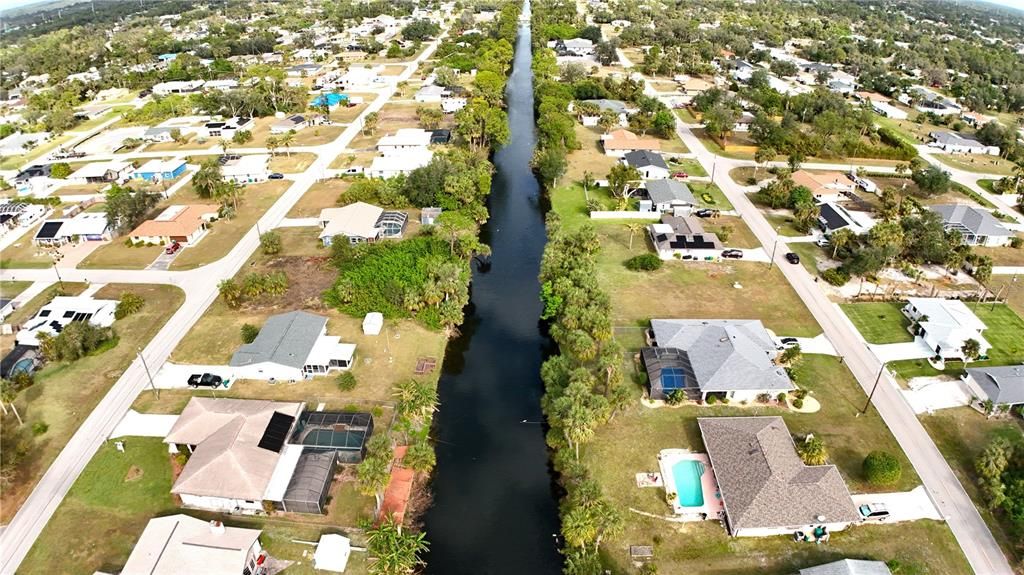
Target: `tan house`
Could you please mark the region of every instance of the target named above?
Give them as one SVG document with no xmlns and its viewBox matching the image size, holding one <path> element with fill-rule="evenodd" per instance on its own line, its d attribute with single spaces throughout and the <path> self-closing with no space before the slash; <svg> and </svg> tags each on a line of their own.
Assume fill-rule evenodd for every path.
<svg viewBox="0 0 1024 575">
<path fill-rule="evenodd" d="M 857 186 L 855 182 L 846 174 L 838 172 L 828 172 L 814 173 L 804 170 L 798 170 L 792 173 L 791 178 L 796 185 L 806 187 L 815 195 L 821 195 L 825 194 L 830 195 L 842 192 L 851 192 L 855 190 Z"/>
<path fill-rule="evenodd" d="M 226 526 L 219 521 L 206 521 L 182 514 L 150 519 L 121 572 L 124 575 L 169 575 L 181 573 L 199 573 L 223 575 L 241 575 L 245 573 L 259 573 L 258 567 L 267 559 L 259 540 L 261 530 Z"/>
<path fill-rule="evenodd" d="M 602 136 L 601 139 L 606 155 L 620 158 L 629 152 L 636 151 L 660 151 L 661 142 L 655 138 L 641 137 L 628 130 L 622 129 L 618 129 L 610 132 Z"/>
<path fill-rule="evenodd" d="M 202 238 L 209 222 L 217 219 L 219 212 L 219 206 L 212 204 L 199 204 L 195 205 L 171 205 L 155 218 L 144 222 L 129 234 L 131 241 L 138 243 L 165 244 L 176 242 L 187 245 L 192 245 Z"/>
</svg>

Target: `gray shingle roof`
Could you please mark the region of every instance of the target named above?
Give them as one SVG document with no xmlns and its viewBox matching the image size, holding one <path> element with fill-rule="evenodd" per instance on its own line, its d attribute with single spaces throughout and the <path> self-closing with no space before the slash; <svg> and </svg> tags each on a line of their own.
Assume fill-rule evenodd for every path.
<svg viewBox="0 0 1024 575">
<path fill-rule="evenodd" d="M 660 154 L 646 150 L 635 150 L 625 154 L 624 158 L 627 164 L 634 167 L 639 168 L 650 166 L 659 167 L 667 170 L 668 166 Z"/>
<path fill-rule="evenodd" d="M 1005 236 L 1012 235 L 1012 232 L 1005 227 L 993 216 L 989 212 L 964 204 L 943 204 L 928 206 L 931 210 L 939 214 L 943 220 L 944 227 L 956 229 L 980 236 Z"/>
<path fill-rule="evenodd" d="M 627 106 L 623 101 L 606 99 L 596 99 L 587 101 L 594 104 L 602 111 L 610 111 L 619 114 L 627 113 Z"/>
<path fill-rule="evenodd" d="M 891 572 L 884 562 L 878 561 L 857 560 L 851 559 L 843 559 L 843 560 L 799 570 L 800 575 L 891 575 Z"/>
<path fill-rule="evenodd" d="M 1006 366 L 967 368 L 967 372 L 988 396 L 990 400 L 997 404 L 1013 404 L 1024 403 L 1024 365 Z"/>
<path fill-rule="evenodd" d="M 294 311 L 269 317 L 252 343 L 243 345 L 235 352 L 230 361 L 231 366 L 238 367 L 267 362 L 298 368 L 302 368 L 314 345 L 327 323 L 327 318 L 302 311 Z"/>
<path fill-rule="evenodd" d="M 656 204 L 675 202 L 684 202 L 691 205 L 696 205 L 697 202 L 691 191 L 685 183 L 670 179 L 663 179 L 659 180 L 646 181 L 646 188 L 649 198 Z"/>
<path fill-rule="evenodd" d="M 676 348 L 686 352 L 698 385 L 702 392 L 755 391 L 782 391 L 794 388 L 785 370 L 772 362 L 778 351 L 760 320 L 672 320 L 654 319 L 651 324 L 658 346 Z"/>
<path fill-rule="evenodd" d="M 807 466 L 800 459 L 787 426 L 781 417 L 727 417 L 697 418 L 707 452 L 720 487 L 730 532 L 734 534 L 741 529 L 756 529 L 797 528 L 810 525 L 853 522 L 860 518 L 846 486 L 835 465 Z"/>
<path fill-rule="evenodd" d="M 928 134 L 935 142 L 944 145 L 950 145 L 974 147 L 984 147 L 984 145 L 974 137 L 952 132 L 940 131 L 933 131 Z"/>
</svg>

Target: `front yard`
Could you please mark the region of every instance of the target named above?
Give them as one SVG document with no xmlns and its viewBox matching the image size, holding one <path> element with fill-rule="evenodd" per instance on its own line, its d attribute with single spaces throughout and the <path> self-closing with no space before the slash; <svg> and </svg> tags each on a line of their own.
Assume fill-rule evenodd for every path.
<svg viewBox="0 0 1024 575">
<path fill-rule="evenodd" d="M 873 302 L 869 303 L 852 303 L 839 305 L 867 342 L 874 344 L 887 344 L 914 341 L 913 337 L 908 330 L 911 324 L 910 320 L 901 312 L 904 303 L 898 302 Z"/>
</svg>

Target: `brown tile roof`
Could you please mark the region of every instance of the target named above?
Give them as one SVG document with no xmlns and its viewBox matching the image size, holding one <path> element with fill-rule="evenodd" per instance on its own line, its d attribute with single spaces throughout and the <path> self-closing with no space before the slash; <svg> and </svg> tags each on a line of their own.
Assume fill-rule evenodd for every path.
<svg viewBox="0 0 1024 575">
<path fill-rule="evenodd" d="M 718 480 L 731 532 L 743 529 L 765 529 L 797 527 L 825 523 L 844 523 L 858 520 L 858 514 L 842 477 L 834 465 L 807 466 L 800 459 L 789 431 L 782 417 L 715 417 L 698 419 L 705 447 Z"/>
<path fill-rule="evenodd" d="M 856 184 L 845 174 L 838 172 L 830 172 L 814 173 L 804 170 L 798 170 L 792 173 L 791 178 L 796 185 L 807 187 L 813 193 L 832 192 L 839 191 L 825 187 L 832 184 L 837 184 L 846 187 L 851 187 Z"/>
<path fill-rule="evenodd" d="M 642 138 L 627 130 L 621 129 L 612 131 L 602 138 L 605 150 L 660 150 L 660 141 L 654 138 Z"/>
<path fill-rule="evenodd" d="M 205 216 L 216 215 L 219 210 L 219 206 L 212 204 L 198 204 L 194 205 L 174 205 L 167 208 L 156 218 L 145 221 L 129 234 L 130 237 L 155 237 L 188 236 L 197 231 L 202 226 Z"/>
</svg>

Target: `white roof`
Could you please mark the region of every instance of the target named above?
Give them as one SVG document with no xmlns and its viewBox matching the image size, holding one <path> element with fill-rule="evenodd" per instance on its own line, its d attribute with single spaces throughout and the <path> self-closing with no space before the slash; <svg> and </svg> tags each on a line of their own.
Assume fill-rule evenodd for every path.
<svg viewBox="0 0 1024 575">
<path fill-rule="evenodd" d="M 350 363 L 355 353 L 356 344 L 345 344 L 340 342 L 341 338 L 338 336 L 327 336 L 325 335 L 318 338 L 314 344 L 306 360 L 306 364 L 311 365 L 328 365 L 331 359 L 344 360 Z"/>
<path fill-rule="evenodd" d="M 103 177 L 109 170 L 118 173 L 132 166 L 129 162 L 117 161 L 110 161 L 108 162 L 93 162 L 85 165 L 69 176 L 70 179 Z"/>
<path fill-rule="evenodd" d="M 279 459 L 264 493 L 264 500 L 271 501 L 282 501 L 295 470 L 297 463 L 303 452 L 305 446 L 293 444 L 286 444 L 283 448 Z"/>
<path fill-rule="evenodd" d="M 319 218 L 323 226 L 320 238 L 342 235 L 349 237 L 374 238 L 379 234 L 379 229 L 375 226 L 384 209 L 364 202 L 357 202 L 340 208 L 327 208 L 322 210 Z"/>
<path fill-rule="evenodd" d="M 979 331 L 984 331 L 987 327 L 961 300 L 952 300 L 941 298 L 923 298 L 911 297 L 907 300 L 919 313 L 927 316 L 929 323 L 959 327 Z"/>
<path fill-rule="evenodd" d="M 314 569 L 335 572 L 344 572 L 351 552 L 351 548 L 349 539 L 341 535 L 335 534 L 326 534 L 321 536 L 316 548 L 314 556 Z"/>
<path fill-rule="evenodd" d="M 418 128 L 404 128 L 398 130 L 394 135 L 390 135 L 380 138 L 377 144 L 378 148 L 389 147 L 424 147 L 429 146 L 431 137 L 431 132 Z"/>
<path fill-rule="evenodd" d="M 223 526 L 215 528 L 208 522 L 182 514 L 151 519 L 136 544 L 121 574 L 126 575 L 169 575 L 181 573 L 201 573 L 213 575 L 237 575 L 242 572 L 250 549 L 260 536 L 261 530 Z"/>
<path fill-rule="evenodd" d="M 253 154 L 249 155 L 243 155 L 239 159 L 231 161 L 222 166 L 222 174 L 226 176 L 242 176 L 252 174 L 259 174 L 267 171 L 267 164 L 270 159 L 270 154 Z"/>
<path fill-rule="evenodd" d="M 22 328 L 16 335 L 17 344 L 28 345 L 38 345 L 38 334 L 45 333 L 51 335 L 57 335 L 56 325 L 62 328 L 76 319 L 84 319 L 87 315 L 89 323 L 102 327 L 110 327 L 114 322 L 114 312 L 118 303 L 116 300 L 95 299 L 88 296 L 57 296 L 38 311 L 33 317 L 22 324 Z"/>
<path fill-rule="evenodd" d="M 172 159 L 168 160 L 152 159 L 144 164 L 135 171 L 145 173 L 172 172 L 185 163 L 183 159 Z"/>
<path fill-rule="evenodd" d="M 429 164 L 433 157 L 433 152 L 428 149 L 418 148 L 397 150 L 385 156 L 379 156 L 374 158 L 369 169 L 370 173 L 406 173 Z"/>
</svg>

